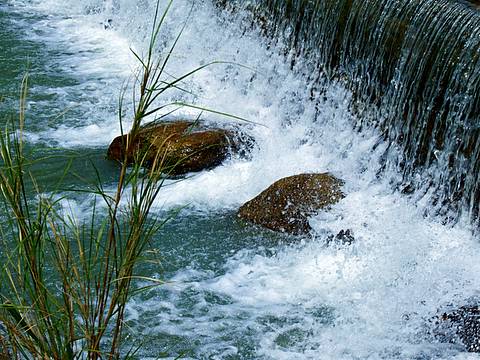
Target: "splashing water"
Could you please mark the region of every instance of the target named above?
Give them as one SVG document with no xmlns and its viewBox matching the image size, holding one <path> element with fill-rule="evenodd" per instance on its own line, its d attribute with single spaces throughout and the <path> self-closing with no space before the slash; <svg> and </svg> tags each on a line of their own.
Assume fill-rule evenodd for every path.
<svg viewBox="0 0 480 360">
<path fill-rule="evenodd" d="M 316 79 L 320 69 L 333 77 L 344 79 L 360 101 L 376 104 L 379 115 L 366 121 L 379 128 L 394 149 L 386 157 L 383 163 L 403 174 L 400 184 L 416 187 L 434 187 L 438 195 L 433 202 L 440 204 L 440 212 L 453 211 L 450 217 L 468 213 L 473 220 L 478 222 L 480 209 L 480 130 L 478 123 L 480 84 L 480 64 L 479 60 L 480 38 L 480 12 L 467 2 L 446 0 L 371 0 L 309 1 L 257 0 L 252 2 L 232 1 L 237 7 L 253 9 L 259 19 L 271 25 L 264 30 L 276 37 L 282 37 L 291 51 L 309 58 L 312 63 L 309 78 Z M 365 122 L 365 116 L 358 120 L 359 127 Z"/>
<path fill-rule="evenodd" d="M 356 99 L 340 82 L 313 79 L 308 75 L 309 64 L 298 60 L 292 71 L 290 58 L 284 58 L 282 44 L 270 47 L 256 31 L 244 31 L 247 23 L 242 15 L 222 14 L 211 3 L 178 0 L 169 15 L 161 43 L 166 47 L 187 19 L 188 23 L 168 70 L 174 76 L 216 59 L 245 65 L 254 70 L 232 65 L 211 66 L 185 83 L 194 95 L 174 92 L 162 101 L 181 98 L 187 101 L 247 118 L 264 126 L 247 125 L 247 131 L 258 143 L 250 159 L 233 158 L 218 168 L 167 185 L 158 200 L 158 212 L 184 205 L 188 208 L 162 231 L 156 244 L 163 257 L 163 266 L 147 268 L 148 274 L 171 280 L 166 286 L 144 294 L 130 303 L 128 323 L 133 332 L 145 335 L 144 359 L 168 352 L 186 351 L 186 357 L 220 359 L 393 359 L 470 358 L 458 344 L 440 344 L 434 336 L 432 318 L 446 305 L 462 304 L 467 299 L 479 295 L 480 247 L 477 236 L 473 235 L 465 217 L 454 226 L 446 226 L 429 212 L 433 191 L 406 196 L 392 190 L 392 184 L 402 182 L 402 174 L 391 168 L 381 171 L 387 146 L 378 130 L 367 126 L 359 132 L 353 129 L 360 115 L 351 111 Z M 0 8 L 11 19 L 7 25 L 18 30 L 21 39 L 28 39 L 41 45 L 34 68 L 48 77 L 61 76 L 63 81 L 33 84 L 29 141 L 34 145 L 79 150 L 94 148 L 103 151 L 119 130 L 115 108 L 121 85 L 137 65 L 128 48 L 143 51 L 155 1 L 48 0 L 44 1 L 11 0 Z M 311 239 L 294 239 L 253 228 L 235 219 L 234 210 L 280 177 L 301 173 L 328 171 L 345 180 L 345 198 L 330 211 L 310 219 L 314 232 Z M 356 239 L 352 246 L 326 246 L 327 236 L 344 229 L 352 230 Z M 208 114 L 208 121 L 234 127 L 232 120 Z M 178 116 L 193 117 L 197 113 L 184 109 Z M 69 203 L 81 214 L 85 203 Z M 62 114 L 53 120 L 44 114 Z M 391 159 L 398 155 L 390 148 Z"/>
</svg>

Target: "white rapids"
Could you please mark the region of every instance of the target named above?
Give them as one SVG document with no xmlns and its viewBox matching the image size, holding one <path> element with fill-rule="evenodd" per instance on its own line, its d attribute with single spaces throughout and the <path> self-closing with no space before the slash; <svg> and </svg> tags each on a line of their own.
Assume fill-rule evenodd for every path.
<svg viewBox="0 0 480 360">
<path fill-rule="evenodd" d="M 220 13 L 211 3 L 177 0 L 168 16 L 160 43 L 168 45 L 186 20 L 187 25 L 168 68 L 171 74 L 180 75 L 203 64 L 219 60 L 233 63 L 211 66 L 189 78 L 184 84 L 194 95 L 174 92 L 161 100 L 167 102 L 179 99 L 248 119 L 258 124 L 246 124 L 247 132 L 257 140 L 251 159 L 234 158 L 217 168 L 166 186 L 158 201 L 158 209 L 188 206 L 187 212 L 215 213 L 233 210 L 282 177 L 305 172 L 329 172 L 345 180 L 346 197 L 331 210 L 311 219 L 314 235 L 293 245 L 278 245 L 273 252 L 244 249 L 226 255 L 222 270 L 219 274 L 192 265 L 177 271 L 163 290 L 165 294 L 131 302 L 129 318 L 132 323 L 149 322 L 145 332 L 196 339 L 192 358 L 228 359 L 241 358 L 294 359 L 477 359 L 477 355 L 464 353 L 455 345 L 439 343 L 432 335 L 431 320 L 441 308 L 480 295 L 480 243 L 465 221 L 449 227 L 433 216 L 427 216 L 429 194 L 405 196 L 393 191 L 391 184 L 399 175 L 386 171 L 379 177 L 379 159 L 384 149 L 378 133 L 372 129 L 353 131 L 355 115 L 350 112 L 351 94 L 338 83 L 327 84 L 316 104 L 309 100 L 311 86 L 302 75 L 301 64 L 293 72 L 278 47 L 268 48 L 265 40 L 253 30 L 244 32 L 244 20 Z M 64 54 L 52 60 L 52 68 L 76 78 L 77 84 L 59 89 L 33 87 L 32 91 L 54 93 L 57 109 L 73 108 L 74 117 L 65 112 L 62 123 L 46 124 L 29 134 L 29 141 L 66 148 L 105 147 L 120 131 L 115 110 L 121 86 L 138 64 L 129 49 L 144 51 L 154 6 L 153 0 L 7 0 L 14 10 L 32 16 L 18 25 L 25 36 L 53 49 L 61 48 Z M 325 234 L 351 228 L 356 239 L 352 246 L 329 247 L 325 245 Z M 229 118 L 203 113 L 207 120 L 232 126 L 235 121 Z M 181 304 L 187 293 L 193 302 L 187 315 Z M 197 111 L 182 109 L 175 115 L 193 117 Z"/>
</svg>

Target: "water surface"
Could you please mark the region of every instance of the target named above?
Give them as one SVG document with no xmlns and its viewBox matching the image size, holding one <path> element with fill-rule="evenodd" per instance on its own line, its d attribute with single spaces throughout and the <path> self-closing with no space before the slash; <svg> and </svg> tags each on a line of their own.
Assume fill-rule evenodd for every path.
<svg viewBox="0 0 480 360">
<path fill-rule="evenodd" d="M 476 358 L 463 352 L 461 345 L 439 343 L 432 334 L 431 317 L 448 304 L 460 304 L 479 293 L 480 247 L 465 221 L 449 227 L 429 214 L 429 194 L 405 196 L 391 190 L 399 174 L 386 171 L 379 177 L 380 159 L 386 146 L 377 132 L 368 128 L 359 133 L 351 128 L 356 116 L 349 111 L 352 96 L 342 85 L 325 81 L 323 89 L 313 88 L 302 73 L 302 64 L 292 71 L 279 46 L 269 47 L 255 31 L 245 31 L 242 18 L 220 13 L 208 1 L 193 4 L 186 0 L 178 0 L 169 14 L 159 51 L 170 43 L 185 21 L 189 22 L 167 71 L 177 76 L 212 60 L 232 61 L 250 68 L 229 64 L 210 67 L 182 83 L 192 94 L 173 92 L 160 100 L 166 102 L 179 99 L 244 117 L 262 125 L 247 125 L 246 130 L 257 141 L 250 160 L 234 157 L 218 168 L 189 176 L 181 182 L 169 182 L 160 195 L 153 212 L 161 217 L 178 208 L 183 209 L 156 237 L 157 262 L 142 269 L 146 275 L 168 280 L 168 284 L 137 297 L 129 304 L 128 321 L 131 334 L 145 341 L 141 356 L 147 359 L 183 353 L 190 359 L 419 359 Z M 43 1 L 11 0 L 0 6 L 0 92 L 5 97 L 0 108 L 2 115 L 12 111 L 25 68 L 30 72 L 30 83 L 26 139 L 35 159 L 50 155 L 34 168 L 45 191 L 53 189 L 63 166 L 72 156 L 76 159 L 64 187 L 83 187 L 95 180 L 92 164 L 99 169 L 104 187 L 113 189 L 119 166 L 104 159 L 110 140 L 120 133 L 117 110 L 119 92 L 137 65 L 129 49 L 144 52 L 154 1 L 47 0 Z M 310 219 L 314 230 L 311 237 L 293 238 L 263 230 L 240 221 L 235 214 L 237 208 L 279 178 L 304 172 L 327 172 L 344 179 L 347 197 L 327 212 Z M 82 218 L 91 208 L 91 198 L 63 192 L 71 199 L 64 208 Z M 327 236 L 343 229 L 352 229 L 356 240 L 352 246 L 326 246 Z M 205 120 L 229 127 L 238 126 L 232 119 L 204 114 Z M 182 109 L 175 115 L 188 118 L 196 117 L 196 110 Z M 110 18 L 112 27 L 104 28 Z"/>
</svg>

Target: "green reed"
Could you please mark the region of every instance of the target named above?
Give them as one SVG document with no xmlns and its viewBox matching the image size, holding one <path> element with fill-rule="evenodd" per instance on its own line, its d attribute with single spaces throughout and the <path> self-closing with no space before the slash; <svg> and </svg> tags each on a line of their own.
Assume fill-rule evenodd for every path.
<svg viewBox="0 0 480 360">
<path fill-rule="evenodd" d="M 28 81 L 26 76 L 22 84 L 18 121 L 9 123 L 0 134 L 0 201 L 4 206 L 6 220 L 0 226 L 2 238 L 0 277 L 0 358 L 33 359 L 90 359 L 132 357 L 138 349 L 134 348 L 127 349 L 124 344 L 125 312 L 128 301 L 138 290 L 135 280 L 150 281 L 153 287 L 161 282 L 137 275 L 136 268 L 144 259 L 152 239 L 165 222 L 151 215 L 151 208 L 163 185 L 165 150 L 158 149 L 154 162 L 146 169 L 142 167 L 145 159 L 138 154 L 133 166 L 127 168 L 127 155 L 134 150 L 135 141 L 146 117 L 170 106 L 182 107 L 187 104 L 175 103 L 156 105 L 164 91 L 177 88 L 177 84 L 210 64 L 195 69 L 173 80 L 165 75 L 166 66 L 175 48 L 183 30 L 178 35 L 170 49 L 162 55 L 156 53 L 157 39 L 173 0 L 169 0 L 164 11 L 160 11 L 160 1 L 157 2 L 148 50 L 144 57 L 132 51 L 141 66 L 134 77 L 134 113 L 132 126 L 124 141 L 125 157 L 119 171 L 118 184 L 113 194 L 104 190 L 100 182 L 92 192 L 96 199 L 89 223 L 81 223 L 59 211 L 60 194 L 41 194 L 28 168 L 29 162 L 24 151 L 24 128 Z M 125 88 L 119 102 L 119 123 L 124 124 L 124 102 Z"/>
</svg>

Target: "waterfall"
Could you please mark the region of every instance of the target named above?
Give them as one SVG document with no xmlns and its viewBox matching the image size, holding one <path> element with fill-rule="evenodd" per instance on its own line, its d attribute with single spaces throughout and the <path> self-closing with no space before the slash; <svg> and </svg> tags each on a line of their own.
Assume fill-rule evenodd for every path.
<svg viewBox="0 0 480 360">
<path fill-rule="evenodd" d="M 480 14 L 471 4 L 447 0 L 317 0 L 255 0 L 247 3 L 237 2 L 233 5 L 253 11 L 255 21 L 261 24 L 269 37 L 281 39 L 294 54 L 308 59 L 312 79 L 320 78 L 319 73 L 327 74 L 334 78 L 345 80 L 354 93 L 357 104 L 374 104 L 373 112 L 359 116 L 357 127 L 361 127 L 365 121 L 378 127 L 390 145 L 384 157 L 384 166 L 395 167 L 403 176 L 403 181 L 396 185 L 406 193 L 419 188 L 436 190 L 436 197 L 433 202 L 442 213 L 454 218 L 466 211 L 473 221 L 478 221 L 480 213 L 480 125 L 478 119 L 480 108 Z M 400 149 L 401 156 L 394 156 L 391 148 Z"/>
<path fill-rule="evenodd" d="M 168 63 L 168 77 L 178 77 L 210 62 L 223 62 L 200 70 L 157 101 L 159 105 L 182 102 L 251 120 L 247 123 L 187 107 L 179 109 L 171 119 L 197 119 L 200 113 L 207 124 L 245 131 L 255 142 L 248 157 L 233 157 L 214 169 L 167 181 L 151 211 L 160 221 L 175 215 L 152 242 L 151 260 L 137 268 L 141 277 L 165 280 L 165 285 L 146 289 L 130 300 L 126 314 L 129 344 L 141 346 L 136 356 L 143 359 L 184 355 L 191 359 L 399 359 L 467 359 L 465 343 L 441 333 L 437 322 L 443 314 L 480 301 L 480 241 L 467 216 L 478 220 L 479 180 L 478 125 L 474 124 L 478 106 L 478 15 L 472 4 L 434 0 L 175 0 L 159 35 L 158 55 L 166 54 L 179 33 L 183 33 Z M 0 93 L 0 112 L 11 107 L 18 98 L 17 89 L 27 58 L 31 72 L 25 133 L 26 146 L 41 157 L 38 183 L 56 189 L 65 164 L 58 159 L 73 159 L 72 172 L 59 192 L 59 212 L 90 225 L 92 207 L 108 212 L 82 191 L 67 191 L 98 183 L 113 194 L 118 184 L 118 164 L 104 159 L 109 143 L 121 132 L 118 122 L 118 97 L 125 85 L 129 86 L 140 64 L 129 49 L 145 55 L 157 0 L 0 0 Z M 294 174 L 329 172 L 344 181 L 345 199 L 310 218 L 312 233 L 307 237 L 290 237 L 245 223 L 236 216 L 239 208 L 277 180 Z M 351 244 L 332 244 L 330 236 L 349 229 L 355 239 Z M 126 89 L 124 130 L 129 127 L 133 89 Z M 236 11 L 219 11 L 218 5 Z"/>
</svg>

